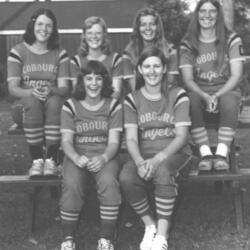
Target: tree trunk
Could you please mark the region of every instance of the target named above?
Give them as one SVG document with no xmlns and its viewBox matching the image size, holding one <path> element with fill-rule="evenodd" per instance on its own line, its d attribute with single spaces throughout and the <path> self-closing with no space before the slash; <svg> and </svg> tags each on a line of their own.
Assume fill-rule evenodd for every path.
<svg viewBox="0 0 250 250">
<path fill-rule="evenodd" d="M 220 0 L 221 3 L 223 8 L 224 18 L 226 27 L 230 30 L 233 30 L 234 28 L 234 0 Z"/>
</svg>

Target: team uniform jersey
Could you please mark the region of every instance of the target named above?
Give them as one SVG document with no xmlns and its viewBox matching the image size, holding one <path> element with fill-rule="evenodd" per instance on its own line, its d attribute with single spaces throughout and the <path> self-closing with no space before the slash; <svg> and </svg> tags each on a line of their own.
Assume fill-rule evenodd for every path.
<svg viewBox="0 0 250 250">
<path fill-rule="evenodd" d="M 135 73 L 137 62 L 139 58 L 135 58 L 134 53 L 133 54 L 134 48 L 131 42 L 126 47 L 124 51 L 123 58 L 123 69 L 124 79 L 134 78 L 135 77 Z M 166 43 L 164 47 L 164 48 L 163 52 L 167 60 L 167 70 L 168 74 L 176 75 L 179 74 L 178 70 L 177 51 L 172 44 Z"/>
<path fill-rule="evenodd" d="M 244 61 L 242 50 L 242 42 L 239 36 L 235 33 L 231 33 L 228 39 L 228 48 L 223 65 L 219 69 L 216 63 L 218 57 L 216 48 L 215 41 L 207 43 L 200 41 L 198 54 L 197 58 L 192 51 L 191 47 L 187 41 L 183 41 L 180 47 L 180 68 L 191 67 L 193 68 L 194 76 L 194 81 L 198 84 L 200 88 L 206 92 L 210 93 L 214 93 L 224 85 L 230 76 L 230 63 L 234 61 Z"/>
<path fill-rule="evenodd" d="M 103 60 L 101 61 L 106 68 L 111 78 L 120 78 L 120 80 L 123 76 L 122 58 L 118 53 L 114 52 L 113 52 L 110 54 L 105 56 Z M 81 69 L 81 68 L 85 68 L 88 62 L 89 61 L 87 57 L 83 57 L 79 55 L 76 55 L 71 59 L 70 64 L 71 80 L 75 80 L 77 79 L 77 75 L 80 73 Z"/>
<path fill-rule="evenodd" d="M 33 51 L 30 45 L 24 42 L 22 42 L 14 47 L 10 52 L 8 58 L 8 81 L 15 79 L 20 79 L 20 86 L 25 89 L 36 88 L 41 89 L 47 86 L 57 86 L 57 79 L 65 79 L 69 80 L 69 59 L 66 51 L 63 49 L 48 50 L 48 51 L 42 54 L 38 54 Z"/>
<path fill-rule="evenodd" d="M 101 101 L 95 109 L 94 109 L 79 101 L 73 98 L 66 100 L 63 106 L 61 114 L 61 132 L 74 133 L 74 144 L 76 151 L 80 154 L 85 154 L 88 158 L 98 154 L 102 154 L 104 152 L 108 142 L 109 130 L 122 131 L 123 123 L 123 117 L 122 106 L 116 99 L 106 98 Z"/>
<path fill-rule="evenodd" d="M 127 95 L 124 102 L 124 128 L 134 127 L 138 129 L 139 147 L 143 156 L 153 155 L 164 149 L 175 137 L 175 128 L 179 126 L 190 126 L 191 124 L 189 114 L 189 99 L 186 93 L 182 88 L 176 87 L 172 87 L 167 98 L 162 96 L 158 99 L 152 100 L 147 94 L 143 88 Z"/>
</svg>

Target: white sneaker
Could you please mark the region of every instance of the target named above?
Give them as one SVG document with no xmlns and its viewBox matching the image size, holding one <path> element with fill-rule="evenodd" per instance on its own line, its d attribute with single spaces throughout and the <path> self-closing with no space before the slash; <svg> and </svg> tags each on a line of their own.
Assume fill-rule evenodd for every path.
<svg viewBox="0 0 250 250">
<path fill-rule="evenodd" d="M 156 235 L 153 241 L 153 243 L 151 249 L 152 250 L 168 250 L 168 245 L 167 241 L 165 237 L 161 235 Z"/>
<path fill-rule="evenodd" d="M 47 160 L 46 158 L 44 165 L 44 169 L 43 173 L 45 176 L 49 176 L 53 175 L 54 176 L 58 174 L 58 172 L 57 167 L 55 162 L 52 158 L 48 158 Z"/>
<path fill-rule="evenodd" d="M 145 232 L 142 240 L 140 244 L 140 250 L 151 250 L 152 244 L 153 244 L 153 240 L 155 236 L 156 232 L 156 226 L 154 225 L 149 225 L 151 226 L 146 226 L 145 228 Z"/>
<path fill-rule="evenodd" d="M 42 176 L 43 174 L 44 163 L 43 159 L 36 159 L 35 161 L 34 159 L 31 167 L 29 170 L 29 174 L 30 178 L 36 177 L 38 176 Z"/>
<path fill-rule="evenodd" d="M 114 246 L 110 240 L 104 238 L 100 238 L 98 241 L 98 243 L 97 250 L 114 250 Z"/>
<path fill-rule="evenodd" d="M 76 249 L 75 242 L 71 237 L 70 239 L 66 239 L 62 242 L 61 246 L 61 250 L 74 250 Z"/>
</svg>

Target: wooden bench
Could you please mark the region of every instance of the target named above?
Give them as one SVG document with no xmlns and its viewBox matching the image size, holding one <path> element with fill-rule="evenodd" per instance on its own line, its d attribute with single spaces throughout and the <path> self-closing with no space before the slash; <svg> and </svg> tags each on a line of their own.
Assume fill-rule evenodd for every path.
<svg viewBox="0 0 250 250">
<path fill-rule="evenodd" d="M 31 192 L 27 195 L 29 195 L 29 206 L 27 210 L 28 225 L 29 231 L 29 238 L 30 242 L 35 244 L 37 243 L 34 237 L 35 228 L 36 224 L 36 218 L 37 210 L 39 202 L 39 195 L 43 187 L 59 187 L 61 184 L 61 178 L 51 179 L 43 179 L 31 180 L 28 175 L 0 175 L 0 186 L 5 185 L 13 185 L 13 184 L 18 187 L 31 187 Z"/>
<path fill-rule="evenodd" d="M 240 232 L 242 232 L 244 228 L 244 194 L 246 190 L 242 186 L 242 181 L 250 180 L 250 169 L 244 168 L 239 168 L 238 163 L 236 157 L 236 151 L 240 151 L 240 147 L 235 144 L 235 141 L 233 141 L 230 151 L 229 157 L 229 161 L 230 169 L 227 171 L 198 171 L 197 168 L 190 171 L 187 180 L 190 182 L 215 182 L 215 188 L 217 192 L 221 192 L 224 184 L 226 183 L 232 190 L 234 207 L 235 211 L 237 230 Z M 250 123 L 239 123 L 238 128 L 239 130 L 244 129 L 250 129 Z M 215 129 L 214 124 L 209 124 L 207 129 Z"/>
<path fill-rule="evenodd" d="M 245 189 L 242 187 L 241 182 L 250 179 L 250 171 L 247 169 L 239 169 L 236 159 L 236 151 L 240 149 L 237 145 L 233 142 L 231 147 L 230 156 L 230 170 L 226 172 L 218 172 L 213 171 L 205 173 L 201 173 L 192 171 L 188 178 L 188 182 L 215 182 L 216 184 L 217 190 L 222 188 L 224 182 L 230 185 L 232 189 L 235 210 L 237 229 L 238 231 L 242 231 L 244 228 L 244 195 Z M 47 186 L 59 186 L 61 183 L 61 179 L 49 180 L 30 180 L 28 176 L 0 176 L 0 184 L 12 184 L 25 185 L 33 187 L 33 191 L 30 197 L 30 209 L 31 213 L 30 224 L 30 231 L 32 235 L 35 229 L 35 225 L 36 215 L 39 197 L 39 193 L 42 187 Z M 15 125 L 9 129 L 8 134 L 11 135 L 20 135 L 24 134 L 22 129 L 18 129 Z M 250 123 L 240 123 L 238 129 L 250 129 Z"/>
</svg>

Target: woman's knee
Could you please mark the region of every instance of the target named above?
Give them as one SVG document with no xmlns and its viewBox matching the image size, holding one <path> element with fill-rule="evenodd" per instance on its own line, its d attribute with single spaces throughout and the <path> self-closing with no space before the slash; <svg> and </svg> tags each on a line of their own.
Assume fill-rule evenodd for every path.
<svg viewBox="0 0 250 250">
<path fill-rule="evenodd" d="M 62 98 L 58 96 L 50 96 L 46 102 L 47 109 L 50 110 L 60 111 L 61 108 L 63 104 L 63 100 L 64 102 L 63 98 Z"/>
</svg>

